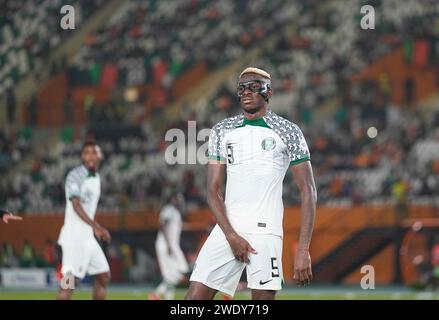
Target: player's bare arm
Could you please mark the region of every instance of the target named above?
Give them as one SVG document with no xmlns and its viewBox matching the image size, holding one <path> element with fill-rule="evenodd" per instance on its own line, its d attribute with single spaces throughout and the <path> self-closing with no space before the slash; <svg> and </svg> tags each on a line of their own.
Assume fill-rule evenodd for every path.
<svg viewBox="0 0 439 320">
<path fill-rule="evenodd" d="M 0 217 L 2 221 L 6 224 L 8 224 L 9 221 L 21 221 L 22 219 L 22 217 L 16 216 L 7 210 L 3 209 L 0 209 Z"/>
<path fill-rule="evenodd" d="M 224 233 L 236 259 L 242 262 L 249 263 L 248 252 L 256 254 L 256 250 L 243 238 L 235 231 L 231 225 L 226 213 L 226 209 L 222 193 L 224 182 L 226 165 L 218 161 L 209 161 L 208 165 L 207 180 L 207 201 L 216 219 L 218 224 Z"/>
<path fill-rule="evenodd" d="M 317 194 L 312 169 L 310 161 L 306 161 L 292 167 L 292 171 L 295 182 L 300 190 L 301 204 L 301 221 L 300 234 L 294 268 L 294 279 L 298 285 L 304 285 L 309 284 L 312 278 L 311 260 L 309 250 L 315 218 Z"/>
<path fill-rule="evenodd" d="M 98 238 L 103 240 L 109 242 L 111 241 L 111 237 L 109 232 L 95 221 L 91 219 L 90 218 L 84 210 L 82 206 L 78 197 L 74 197 L 71 199 L 74 210 L 82 220 L 93 228 L 95 234 Z"/>
</svg>

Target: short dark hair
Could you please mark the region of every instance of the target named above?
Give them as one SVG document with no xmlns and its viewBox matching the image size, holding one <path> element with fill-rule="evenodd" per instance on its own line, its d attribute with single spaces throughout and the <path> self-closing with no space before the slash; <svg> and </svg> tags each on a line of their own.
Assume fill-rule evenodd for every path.
<svg viewBox="0 0 439 320">
<path fill-rule="evenodd" d="M 165 191 L 163 197 L 162 196 L 162 200 L 166 205 L 166 203 L 170 203 L 173 199 L 180 195 L 182 195 L 184 196 L 182 192 L 178 189 L 180 188 L 177 188 L 173 189 L 169 189 Z"/>
<path fill-rule="evenodd" d="M 81 150 L 82 152 L 86 147 L 91 146 L 98 146 L 97 142 L 95 141 L 97 140 L 89 139 L 91 140 L 86 140 L 83 144 Z"/>
</svg>

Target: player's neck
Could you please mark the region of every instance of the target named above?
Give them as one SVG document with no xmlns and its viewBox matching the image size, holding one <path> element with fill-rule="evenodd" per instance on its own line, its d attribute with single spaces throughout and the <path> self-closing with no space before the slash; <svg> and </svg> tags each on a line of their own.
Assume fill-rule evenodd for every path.
<svg viewBox="0 0 439 320">
<path fill-rule="evenodd" d="M 84 164 L 81 165 L 87 170 L 87 171 L 89 175 L 96 175 L 98 171 L 97 168 L 89 168 Z"/>
<path fill-rule="evenodd" d="M 255 120 L 261 118 L 267 113 L 268 109 L 268 105 L 266 103 L 260 110 L 254 113 L 250 113 L 244 110 L 243 109 L 243 113 L 246 119 L 251 120 Z"/>
</svg>

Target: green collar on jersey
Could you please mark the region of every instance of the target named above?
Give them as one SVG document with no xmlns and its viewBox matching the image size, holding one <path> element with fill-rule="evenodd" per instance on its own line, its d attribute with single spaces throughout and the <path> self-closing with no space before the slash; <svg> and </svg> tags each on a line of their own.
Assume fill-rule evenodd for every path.
<svg viewBox="0 0 439 320">
<path fill-rule="evenodd" d="M 96 177 L 97 172 L 96 171 L 92 171 L 87 168 L 83 163 L 81 166 L 83 170 L 85 170 L 87 172 L 87 176 L 86 176 L 87 178 L 92 177 Z"/>
<path fill-rule="evenodd" d="M 270 128 L 263 118 L 263 117 L 256 119 L 251 120 L 244 117 L 243 124 L 237 127 L 244 127 L 245 125 L 258 126 L 263 127 Z"/>
</svg>

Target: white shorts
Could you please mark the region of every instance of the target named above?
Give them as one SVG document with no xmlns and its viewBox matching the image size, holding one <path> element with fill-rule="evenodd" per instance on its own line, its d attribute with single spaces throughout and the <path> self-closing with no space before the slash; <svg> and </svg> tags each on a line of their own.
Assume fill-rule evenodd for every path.
<svg viewBox="0 0 439 320">
<path fill-rule="evenodd" d="M 193 270 L 190 280 L 202 283 L 211 288 L 233 297 L 244 269 L 246 269 L 248 286 L 247 287 L 251 289 L 268 290 L 281 290 L 283 280 L 282 265 L 282 237 L 270 234 L 239 234 L 249 242 L 252 247 L 256 250 L 257 254 L 248 253 L 250 262 L 246 264 L 238 261 L 233 254 L 232 250 L 221 229 L 216 225 L 200 251 Z"/>
<path fill-rule="evenodd" d="M 62 268 L 61 272 L 64 276 L 69 273 L 73 274 L 76 278 L 84 278 L 86 274 L 95 275 L 109 272 L 110 268 L 104 253 L 97 241 L 93 239 L 84 243 L 78 244 L 65 244 L 61 245 L 62 249 Z"/>
</svg>

